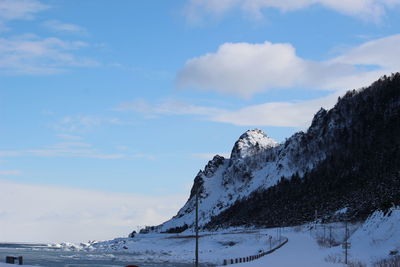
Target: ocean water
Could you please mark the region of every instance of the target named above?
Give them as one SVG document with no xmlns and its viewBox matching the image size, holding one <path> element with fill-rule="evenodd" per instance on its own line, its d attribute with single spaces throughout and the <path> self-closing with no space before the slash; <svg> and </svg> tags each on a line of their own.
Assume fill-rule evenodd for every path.
<svg viewBox="0 0 400 267">
<path fill-rule="evenodd" d="M 135 257 L 131 254 L 121 253 L 104 253 L 92 252 L 70 251 L 65 251 L 55 248 L 50 248 L 43 244 L 8 244 L 10 243 L 2 244 L 0 242 L 0 262 L 5 262 L 6 256 L 23 256 L 24 264 L 29 265 L 33 265 L 47 267 L 85 267 L 89 266 L 94 267 L 124 267 L 130 264 L 136 265 L 140 267 L 193 267 L 193 264 L 182 263 L 154 262 L 141 262 L 135 261 Z"/>
</svg>

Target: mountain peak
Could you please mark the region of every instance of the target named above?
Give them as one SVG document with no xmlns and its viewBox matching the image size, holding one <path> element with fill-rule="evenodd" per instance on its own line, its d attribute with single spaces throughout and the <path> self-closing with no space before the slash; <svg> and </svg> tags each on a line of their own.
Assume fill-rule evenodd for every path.
<svg viewBox="0 0 400 267">
<path fill-rule="evenodd" d="M 243 134 L 239 138 L 236 142 L 232 150 L 231 157 L 232 160 L 244 158 L 258 153 L 263 150 L 274 147 L 279 144 L 271 138 L 266 135 L 262 130 L 258 129 L 254 129 L 252 130 L 248 130 Z"/>
</svg>

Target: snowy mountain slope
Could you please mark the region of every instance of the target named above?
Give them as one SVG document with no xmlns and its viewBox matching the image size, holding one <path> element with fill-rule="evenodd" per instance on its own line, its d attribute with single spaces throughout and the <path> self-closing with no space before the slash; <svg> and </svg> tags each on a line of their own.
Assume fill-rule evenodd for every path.
<svg viewBox="0 0 400 267">
<path fill-rule="evenodd" d="M 291 137 L 283 144 L 278 144 L 259 129 L 250 130 L 241 135 L 233 147 L 230 160 L 217 155 L 197 175 L 188 201 L 175 217 L 159 226 L 157 230 L 162 232 L 171 231 L 178 227 L 190 228 L 193 224 L 194 218 L 195 191 L 199 191 L 200 219 L 200 226 L 203 226 L 210 221 L 211 217 L 217 215 L 231 205 L 237 200 L 246 197 L 255 191 L 273 186 L 283 177 L 290 177 L 296 173 L 300 175 L 309 170 L 321 160 L 325 158 L 327 152 L 319 149 L 317 144 L 306 143 L 311 135 L 321 135 L 318 129 L 318 119 L 310 127 L 310 133 L 298 133 Z M 322 118 L 326 111 L 322 109 L 317 114 L 315 118 Z"/>
<path fill-rule="evenodd" d="M 269 189 L 261 188 L 235 203 L 215 217 L 205 226 L 209 229 L 232 226 L 251 225 L 262 227 L 291 226 L 303 224 L 315 220 L 315 213 L 323 221 L 340 221 L 345 218 L 354 221 L 363 221 L 376 210 L 385 209 L 392 204 L 400 205 L 400 73 L 388 77 L 384 77 L 371 85 L 358 91 L 353 90 L 346 93 L 330 111 L 320 110 L 315 116 L 311 126 L 306 133 L 297 133 L 285 143 L 294 147 L 291 152 L 301 151 L 301 157 L 287 155 L 286 167 L 295 166 L 300 172 L 280 181 Z M 339 210 L 343 210 L 347 210 L 342 214 L 334 214 Z"/>
<path fill-rule="evenodd" d="M 352 245 L 351 254 L 365 262 L 374 262 L 387 257 L 391 254 L 399 255 L 400 247 L 400 211 L 399 207 L 393 207 L 386 213 L 379 211 L 374 212 L 354 234 L 350 237 L 349 241 Z"/>
<path fill-rule="evenodd" d="M 255 192 L 265 192 L 266 189 L 274 187 L 284 178 L 290 179 L 306 175 L 309 182 L 310 173 L 317 177 L 311 186 L 318 185 L 314 190 L 328 190 L 328 196 L 334 197 L 334 189 L 342 193 L 348 204 L 358 196 L 368 198 L 368 194 L 351 183 L 350 177 L 363 175 L 361 168 L 367 169 L 378 160 L 382 168 L 392 172 L 397 166 L 394 160 L 386 160 L 396 155 L 400 143 L 396 133 L 400 131 L 399 113 L 400 105 L 400 74 L 396 74 L 391 77 L 379 80 L 370 87 L 358 91 L 352 90 L 339 100 L 335 107 L 328 111 L 321 108 L 316 114 L 307 132 L 298 132 L 279 145 L 259 129 L 250 130 L 243 134 L 234 144 L 230 158 L 226 159 L 216 155 L 195 178 L 193 187 L 188 201 L 173 218 L 154 228 L 159 232 L 180 232 L 193 226 L 194 216 L 195 193 L 199 191 L 200 226 L 205 226 L 213 220 L 212 227 L 219 226 L 235 217 L 235 221 L 232 225 L 254 224 L 258 219 L 249 220 L 252 215 L 238 216 L 237 210 L 231 210 L 236 202 L 246 202 L 249 197 L 256 203 L 260 197 L 265 199 L 264 195 L 254 195 Z M 296 205 L 304 209 L 295 220 L 287 224 L 303 223 L 314 216 L 314 208 L 320 202 L 319 195 L 307 190 L 308 185 L 302 184 L 303 193 L 297 192 L 301 198 L 301 194 L 306 193 L 311 200 L 316 202 L 308 206 Z M 322 212 L 329 213 L 345 207 L 345 202 L 336 201 L 330 206 L 332 199 L 326 199 L 327 203 L 320 206 Z M 362 212 L 367 214 L 372 207 L 368 206 L 368 200 L 364 199 L 361 203 Z M 281 206 L 276 206 L 278 210 L 291 208 L 287 206 L 289 199 L 282 198 Z M 332 159 L 339 169 L 330 171 L 338 174 L 325 173 L 330 167 Z M 334 182 L 329 190 L 329 178 L 327 186 L 324 176 L 331 177 Z M 379 182 L 376 177 L 371 177 L 373 183 L 364 186 L 366 190 L 374 184 Z M 341 179 L 350 184 L 348 188 L 340 188 Z M 372 200 L 378 205 L 384 200 L 376 198 Z M 268 202 L 259 208 L 264 208 L 274 203 Z M 376 149 L 375 159 L 369 155 Z M 378 171 L 372 168 L 370 174 Z M 246 209 L 246 205 L 242 205 L 241 210 Z M 353 208 L 350 212 L 357 213 Z M 268 224 L 274 226 L 275 222 Z M 362 155 L 368 152 L 368 156 Z M 219 216 L 219 220 L 213 219 Z"/>
</svg>

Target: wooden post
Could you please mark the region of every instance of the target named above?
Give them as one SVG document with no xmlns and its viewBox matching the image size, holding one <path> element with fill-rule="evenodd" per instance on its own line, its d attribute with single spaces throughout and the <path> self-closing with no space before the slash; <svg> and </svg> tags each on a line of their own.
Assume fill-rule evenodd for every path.
<svg viewBox="0 0 400 267">
<path fill-rule="evenodd" d="M 270 246 L 270 251 L 272 248 L 272 236 L 269 236 Z"/>
<path fill-rule="evenodd" d="M 10 264 L 14 264 L 15 262 L 15 257 L 13 256 L 6 256 L 6 263 Z"/>
</svg>

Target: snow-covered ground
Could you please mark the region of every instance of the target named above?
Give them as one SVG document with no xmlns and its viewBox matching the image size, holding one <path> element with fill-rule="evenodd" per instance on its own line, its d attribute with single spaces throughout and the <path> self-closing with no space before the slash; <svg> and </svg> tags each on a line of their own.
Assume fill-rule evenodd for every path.
<svg viewBox="0 0 400 267">
<path fill-rule="evenodd" d="M 217 232 L 202 232 L 199 243 L 200 247 L 200 262 L 215 265 L 222 265 L 224 259 L 228 259 L 251 256 L 270 249 L 269 236 L 272 236 L 272 248 L 279 243 L 279 231 L 281 236 L 289 239 L 288 243 L 274 252 L 252 262 L 237 264 L 232 266 L 263 266 L 306 267 L 341 266 L 344 262 L 345 255 L 341 243 L 345 240 L 345 223 L 335 223 L 333 224 L 311 224 L 280 229 L 228 229 Z M 189 230 L 181 234 L 161 234 L 157 233 L 139 234 L 132 238 L 120 238 L 113 240 L 78 245 L 64 244 L 57 246 L 65 249 L 76 250 L 94 250 L 99 252 L 112 253 L 123 252 L 133 254 L 138 261 L 179 262 L 193 263 L 195 243 L 192 234 Z M 348 224 L 350 236 L 348 240 L 351 244 L 348 257 L 348 262 L 365 264 L 360 266 L 372 266 L 376 262 L 400 251 L 400 209 L 394 208 L 385 215 L 381 212 L 375 212 L 365 223 Z"/>
<path fill-rule="evenodd" d="M 267 255 L 260 259 L 243 265 L 244 266 L 254 266 L 268 262 L 270 266 L 333 266 L 333 264 L 325 262 L 324 259 L 329 253 L 329 249 L 321 248 L 318 245 L 315 238 L 319 230 L 308 231 L 309 226 L 304 226 L 300 227 L 278 229 L 260 229 L 256 230 L 234 229 L 225 230 L 220 232 L 202 232 L 199 242 L 200 249 L 199 254 L 200 262 L 215 265 L 222 265 L 224 259 L 245 257 L 259 254 L 262 251 L 267 251 L 284 241 L 284 237 L 289 237 L 289 242 L 272 254 Z M 70 244 L 64 244 L 65 249 L 78 250 L 93 250 L 102 251 L 106 253 L 111 253 L 119 251 L 124 252 L 128 252 L 136 255 L 135 259 L 144 262 L 148 261 L 185 262 L 193 262 L 195 244 L 193 236 L 184 235 L 151 233 L 138 235 L 133 238 L 121 238 L 109 241 L 99 242 L 88 247 L 74 246 Z M 269 236 L 272 236 L 271 245 L 269 241 Z M 281 231 L 281 239 L 279 239 L 279 231 Z"/>
<path fill-rule="evenodd" d="M 232 265 L 243 267 L 250 266 L 254 267 L 261 266 L 287 267 L 288 266 L 304 267 L 315 266 L 339 266 L 343 264 L 345 260 L 345 252 L 341 244 L 344 240 L 346 226 L 344 223 L 321 225 L 314 226 L 310 231 L 309 226 L 287 228 L 282 233 L 289 238 L 289 242 L 277 251 L 254 262 L 238 264 Z M 393 259 L 394 255 L 400 256 L 400 208 L 392 208 L 386 215 L 380 211 L 376 212 L 372 215 L 362 224 L 348 224 L 348 226 L 350 236 L 348 240 L 351 246 L 348 250 L 348 263 L 354 264 L 351 266 L 374 266 L 374 264 L 384 259 Z M 382 266 L 399 266 L 398 263 L 393 265 L 379 265 Z"/>
<path fill-rule="evenodd" d="M 69 250 L 89 250 L 102 251 L 106 253 L 112 253 L 119 252 L 130 253 L 136 256 L 135 260 L 144 262 L 149 261 L 164 262 L 162 261 L 188 263 L 193 262 L 194 256 L 195 241 L 194 236 L 189 233 L 183 234 L 165 234 L 152 233 L 148 234 L 139 234 L 132 238 L 120 238 L 109 241 L 105 241 L 92 244 L 88 247 L 74 244 L 54 245 Z M 271 243 L 272 247 L 276 246 L 279 242 L 275 230 L 256 230 L 230 229 L 218 233 L 202 232 L 200 236 L 199 243 L 200 250 L 199 255 L 202 263 L 215 264 L 221 264 L 224 259 L 228 259 L 234 257 L 243 257 L 257 254 L 261 251 L 267 251 L 270 247 L 269 239 L 267 234 L 274 234 Z"/>
<path fill-rule="evenodd" d="M 232 266 L 244 267 L 263 266 L 286 267 L 294 266 L 299 267 L 308 267 L 313 266 L 317 267 L 334 266 L 339 266 L 325 261 L 324 258 L 328 252 L 328 249 L 320 248 L 313 238 L 306 232 L 292 232 L 290 233 L 285 231 L 285 235 L 289 237 L 289 242 L 279 249 L 272 253 L 252 262 L 229 265 Z"/>
</svg>

